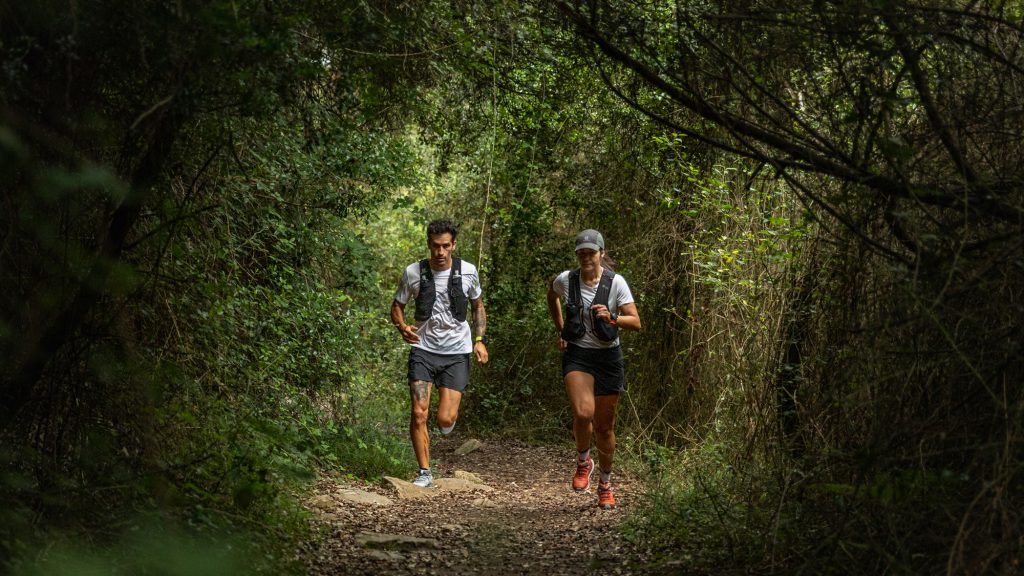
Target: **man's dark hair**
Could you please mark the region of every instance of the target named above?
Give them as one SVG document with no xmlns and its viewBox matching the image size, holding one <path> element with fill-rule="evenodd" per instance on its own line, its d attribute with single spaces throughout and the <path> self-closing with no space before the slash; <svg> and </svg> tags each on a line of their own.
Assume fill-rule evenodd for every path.
<svg viewBox="0 0 1024 576">
<path fill-rule="evenodd" d="M 458 228 L 450 219 L 438 219 L 430 222 L 427 227 L 427 240 L 429 241 L 431 236 L 447 233 L 451 234 L 453 243 L 455 241 L 458 233 Z"/>
</svg>

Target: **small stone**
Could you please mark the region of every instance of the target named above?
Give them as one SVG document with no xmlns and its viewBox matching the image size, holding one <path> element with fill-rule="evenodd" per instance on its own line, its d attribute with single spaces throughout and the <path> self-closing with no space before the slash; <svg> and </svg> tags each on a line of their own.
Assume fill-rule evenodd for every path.
<svg viewBox="0 0 1024 576">
<path fill-rule="evenodd" d="M 452 474 L 456 478 L 463 479 L 479 484 L 485 484 L 485 482 L 478 476 L 474 473 L 462 470 L 457 470 Z"/>
<path fill-rule="evenodd" d="M 326 510 L 335 507 L 336 504 L 334 500 L 330 495 L 322 494 L 314 497 L 309 500 L 310 506 L 324 510 Z"/>
<path fill-rule="evenodd" d="M 397 491 L 398 499 L 408 500 L 432 497 L 436 491 L 432 488 L 425 488 L 417 486 L 407 481 L 392 477 L 384 476 L 384 481 L 391 485 Z"/>
<path fill-rule="evenodd" d="M 493 488 L 485 484 L 473 482 L 469 480 L 461 478 L 435 478 L 434 484 L 438 489 L 446 491 L 458 492 L 478 490 L 485 491 L 493 491 Z"/>
<path fill-rule="evenodd" d="M 366 554 L 371 557 L 378 560 L 395 561 L 403 559 L 402 553 L 386 550 L 371 549 L 366 551 Z"/>
<path fill-rule="evenodd" d="M 361 532 L 354 537 L 357 544 L 365 548 L 384 550 L 408 550 L 431 549 L 440 549 L 440 544 L 437 540 L 417 537 L 394 534 L 387 534 L 367 532 Z"/>
<path fill-rule="evenodd" d="M 458 456 L 462 456 L 468 454 L 481 448 L 483 445 L 481 441 L 477 439 L 470 439 L 465 442 L 457 449 L 455 450 L 454 454 Z"/>
<path fill-rule="evenodd" d="M 336 495 L 340 500 L 358 504 L 373 505 L 388 506 L 393 504 L 392 500 L 383 495 L 356 489 L 347 488 L 337 491 Z"/>
</svg>

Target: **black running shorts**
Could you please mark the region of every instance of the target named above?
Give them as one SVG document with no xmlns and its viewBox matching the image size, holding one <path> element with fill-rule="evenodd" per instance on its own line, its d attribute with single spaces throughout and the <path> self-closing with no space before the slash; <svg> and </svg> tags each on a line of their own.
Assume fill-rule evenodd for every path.
<svg viewBox="0 0 1024 576">
<path fill-rule="evenodd" d="M 410 382 L 418 380 L 434 383 L 435 387 L 446 388 L 460 392 L 464 391 L 469 381 L 470 354 L 438 354 L 429 352 L 416 347 L 411 347 L 408 362 L 408 378 Z"/>
<path fill-rule="evenodd" d="M 570 343 L 562 358 L 562 367 L 563 377 L 570 372 L 577 371 L 588 373 L 594 377 L 594 392 L 595 396 L 619 394 L 625 391 L 624 361 L 621 346 L 616 346 L 612 348 L 594 349 L 580 347 Z"/>
</svg>

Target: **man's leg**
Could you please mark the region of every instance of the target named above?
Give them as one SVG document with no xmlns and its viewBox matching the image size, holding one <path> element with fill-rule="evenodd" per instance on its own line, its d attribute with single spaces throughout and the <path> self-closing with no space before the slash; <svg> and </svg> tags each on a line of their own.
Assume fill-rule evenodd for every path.
<svg viewBox="0 0 1024 576">
<path fill-rule="evenodd" d="M 457 418 L 462 396 L 469 383 L 470 367 L 470 354 L 459 354 L 448 356 L 443 364 L 443 368 L 436 374 L 435 383 L 438 389 L 439 399 L 436 421 L 442 435 L 451 433 Z"/>
<path fill-rule="evenodd" d="M 461 392 L 445 387 L 438 387 L 439 401 L 436 417 L 436 421 L 438 426 L 443 429 L 449 429 L 454 425 L 457 418 L 462 396 Z"/>
<path fill-rule="evenodd" d="M 420 468 L 429 469 L 429 438 L 427 426 L 430 402 L 431 382 L 420 380 L 412 380 L 410 384 L 411 407 L 410 426 L 410 435 L 414 451 Z"/>
</svg>

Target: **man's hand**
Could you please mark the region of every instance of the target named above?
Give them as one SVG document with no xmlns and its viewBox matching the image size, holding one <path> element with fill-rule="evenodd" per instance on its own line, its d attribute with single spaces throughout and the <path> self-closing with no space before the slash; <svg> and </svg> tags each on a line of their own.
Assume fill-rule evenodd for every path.
<svg viewBox="0 0 1024 576">
<path fill-rule="evenodd" d="M 404 312 L 405 304 L 393 299 L 390 311 L 390 316 L 392 324 L 398 329 L 404 341 L 410 344 L 415 344 L 419 343 L 420 339 L 416 333 L 418 327 L 406 323 L 404 319 Z"/>
<path fill-rule="evenodd" d="M 477 361 L 481 364 L 487 364 L 489 357 L 488 352 L 485 344 L 481 341 L 474 342 L 473 350 Z"/>
<path fill-rule="evenodd" d="M 398 329 L 404 341 L 410 344 L 415 344 L 421 340 L 416 333 L 417 329 L 416 325 L 405 324 L 398 327 Z"/>
</svg>

